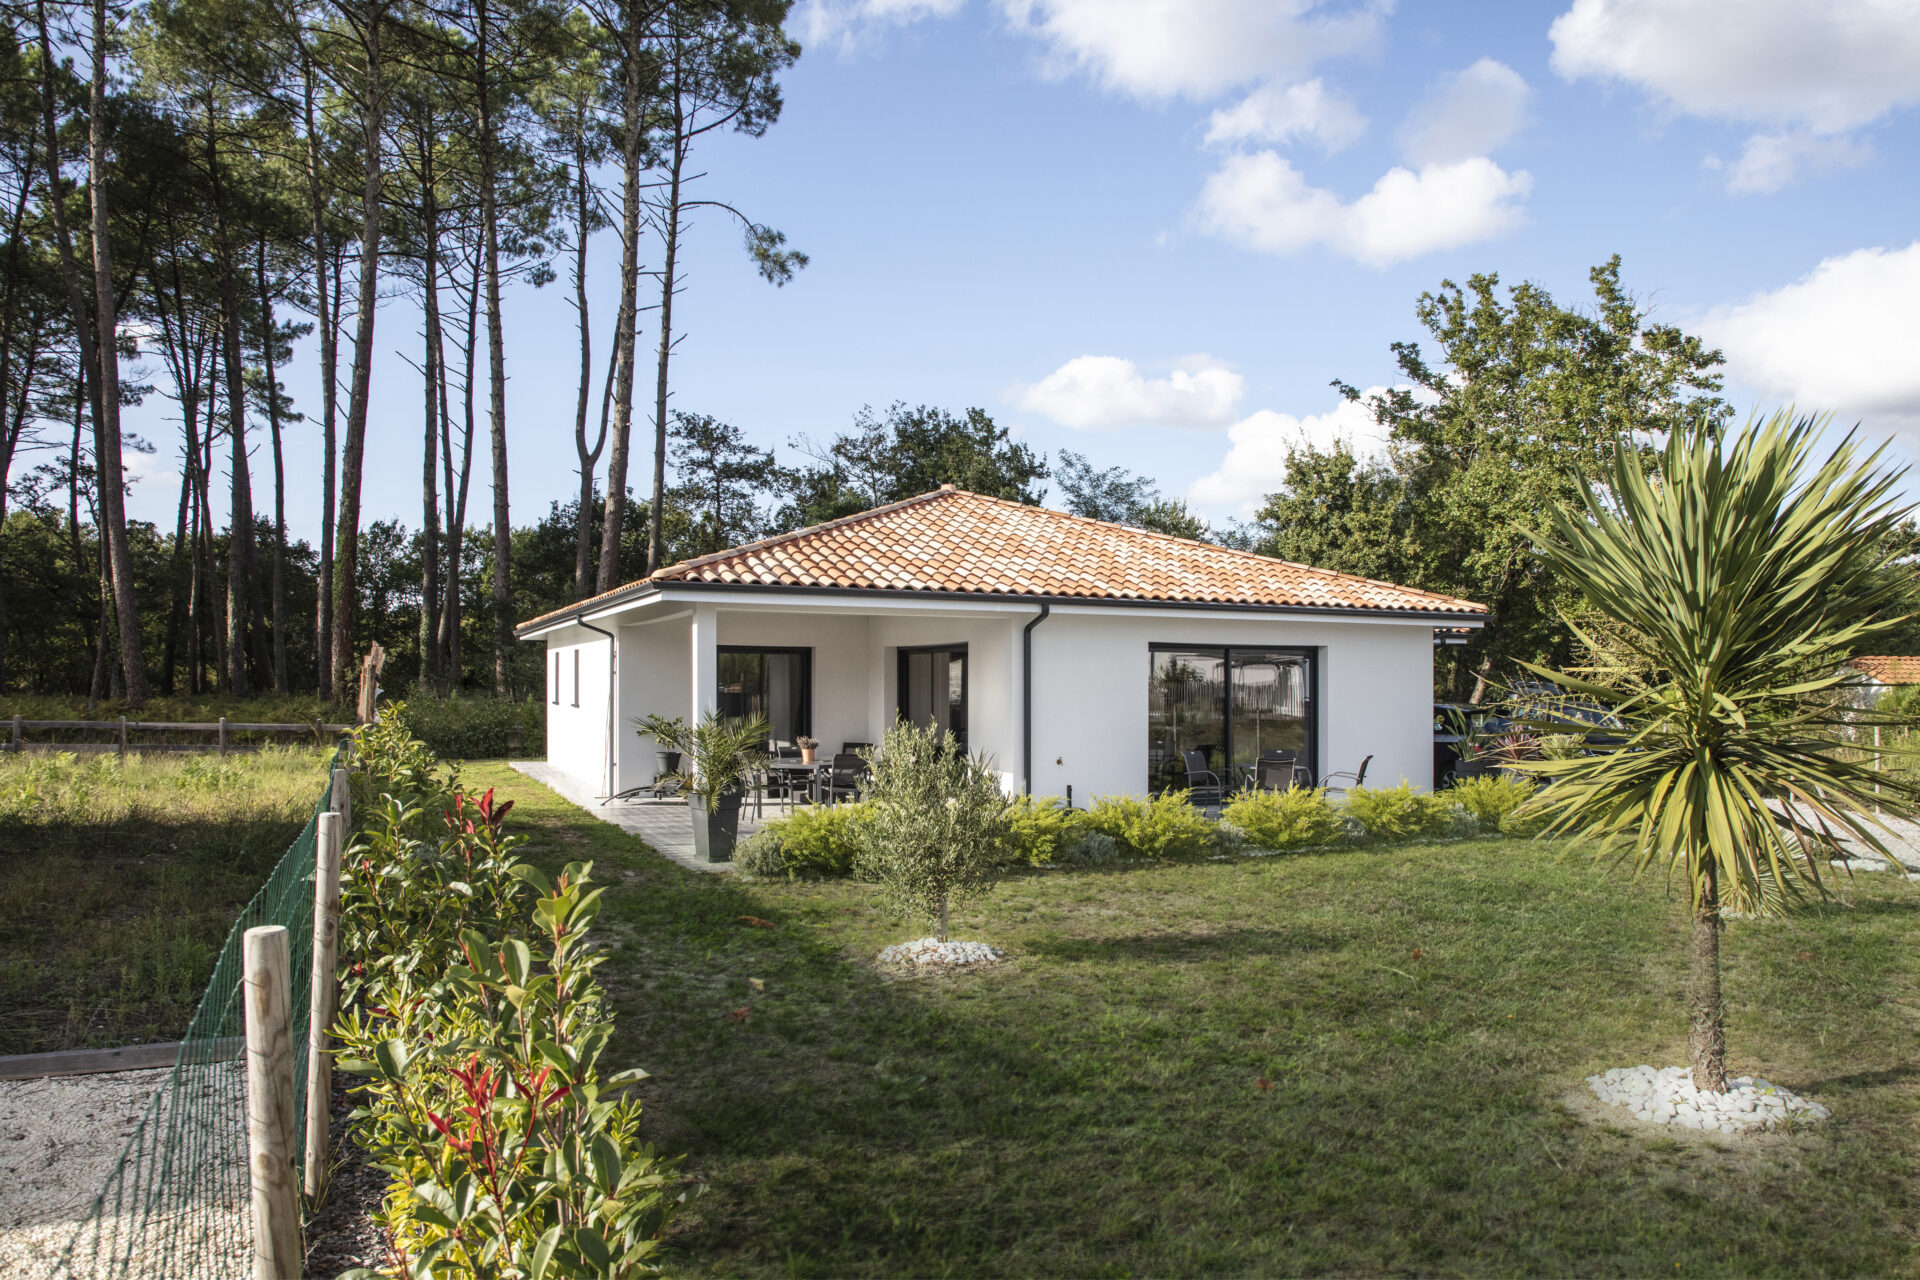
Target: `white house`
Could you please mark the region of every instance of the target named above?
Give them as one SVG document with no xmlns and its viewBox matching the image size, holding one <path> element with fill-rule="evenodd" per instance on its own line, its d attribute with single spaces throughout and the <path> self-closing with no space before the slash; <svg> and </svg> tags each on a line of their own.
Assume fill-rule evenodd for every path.
<svg viewBox="0 0 1920 1280">
<path fill-rule="evenodd" d="M 636 735 L 632 721 L 651 712 L 696 721 L 711 711 L 764 716 L 778 740 L 811 735 L 831 754 L 848 742 L 873 743 L 898 716 L 948 727 L 994 761 L 1008 789 L 1085 798 L 1185 785 L 1184 754 L 1198 749 L 1222 778 L 1236 777 L 1269 749 L 1291 750 L 1316 777 L 1371 761 L 1368 782 L 1432 785 L 1432 653 L 1435 633 L 1481 626 L 1484 605 L 944 487 L 885 507 L 663 568 L 644 579 L 522 624 L 517 635 L 548 646 L 547 762 L 605 795 L 651 782 L 657 745 Z"/>
</svg>

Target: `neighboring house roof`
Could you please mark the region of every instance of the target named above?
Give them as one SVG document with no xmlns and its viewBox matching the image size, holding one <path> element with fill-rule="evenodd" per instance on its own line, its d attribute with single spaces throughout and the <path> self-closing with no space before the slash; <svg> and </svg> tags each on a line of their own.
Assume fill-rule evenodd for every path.
<svg viewBox="0 0 1920 1280">
<path fill-rule="evenodd" d="M 1857 656 L 1847 664 L 1863 673 L 1874 683 L 1891 686 L 1920 684 L 1920 656 L 1902 655 Z"/>
<path fill-rule="evenodd" d="M 661 568 L 645 579 L 522 623 L 523 630 L 642 589 L 686 585 L 886 591 L 1142 603 L 1429 613 L 1467 618 L 1486 613 L 1482 604 L 1205 543 L 944 487 L 938 490 L 847 517 Z"/>
</svg>

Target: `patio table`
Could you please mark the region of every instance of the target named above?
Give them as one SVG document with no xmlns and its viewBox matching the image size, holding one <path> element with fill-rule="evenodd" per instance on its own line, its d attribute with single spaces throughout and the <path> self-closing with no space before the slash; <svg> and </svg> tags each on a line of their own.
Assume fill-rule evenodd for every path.
<svg viewBox="0 0 1920 1280">
<path fill-rule="evenodd" d="M 766 762 L 766 767 L 770 773 L 780 773 L 792 775 L 807 775 L 807 790 L 809 802 L 817 805 L 819 801 L 819 787 L 822 771 L 831 766 L 819 761 L 810 763 L 789 759 L 771 759 Z M 797 778 L 789 778 L 789 789 Z"/>
</svg>

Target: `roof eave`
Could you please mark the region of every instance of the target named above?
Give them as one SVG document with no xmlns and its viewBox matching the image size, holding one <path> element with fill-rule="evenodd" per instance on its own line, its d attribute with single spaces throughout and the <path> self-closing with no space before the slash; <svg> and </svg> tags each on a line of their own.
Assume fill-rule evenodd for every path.
<svg viewBox="0 0 1920 1280">
<path fill-rule="evenodd" d="M 1008 606 L 1037 605 L 1159 609 L 1173 611 L 1219 611 L 1290 616 L 1383 619 L 1426 622 L 1432 625 L 1477 629 L 1485 625 L 1485 612 L 1433 609 L 1319 605 L 1285 605 L 1224 601 L 1119 598 L 1058 594 L 938 591 L 900 588 L 828 587 L 809 585 L 645 580 L 608 597 L 600 598 L 516 629 L 516 639 L 532 640 L 589 615 L 601 615 L 647 599 L 680 592 L 738 595 L 774 595 L 793 598 L 867 599 L 957 601 Z"/>
</svg>

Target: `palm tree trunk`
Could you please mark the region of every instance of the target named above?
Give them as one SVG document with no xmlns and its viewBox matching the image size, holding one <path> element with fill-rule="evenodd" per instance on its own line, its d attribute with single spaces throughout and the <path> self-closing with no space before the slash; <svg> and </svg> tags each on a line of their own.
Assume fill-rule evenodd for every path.
<svg viewBox="0 0 1920 1280">
<path fill-rule="evenodd" d="M 1689 970 L 1687 988 L 1689 1015 L 1689 1051 L 1695 1088 L 1725 1093 L 1727 1083 L 1725 1059 L 1725 1012 L 1721 989 L 1719 954 L 1721 923 L 1712 879 L 1695 912 L 1689 947 Z"/>
</svg>

